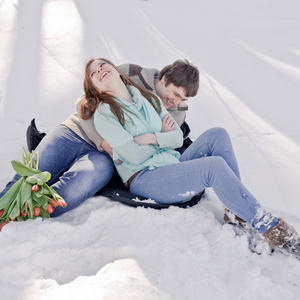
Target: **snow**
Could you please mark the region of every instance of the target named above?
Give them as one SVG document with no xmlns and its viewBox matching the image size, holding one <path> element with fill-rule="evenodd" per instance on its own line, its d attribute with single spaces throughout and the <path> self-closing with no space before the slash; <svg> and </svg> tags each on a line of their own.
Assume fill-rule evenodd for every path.
<svg viewBox="0 0 300 300">
<path fill-rule="evenodd" d="M 249 1 L 223 0 L 112 0 L 108 1 L 86 0 L 0 0 L 0 125 L 1 131 L 0 190 L 14 174 L 10 161 L 21 158 L 22 146 L 26 146 L 25 133 L 31 119 L 35 118 L 39 129 L 46 132 L 67 118 L 75 109 L 75 101 L 82 92 L 83 69 L 88 57 L 105 57 L 117 64 L 132 62 L 147 67 L 161 68 L 179 58 L 187 58 L 198 66 L 201 72 L 201 85 L 198 95 L 188 101 L 189 109 L 187 120 L 192 130 L 191 136 L 193 140 L 206 129 L 217 126 L 226 128 L 231 136 L 239 163 L 243 182 L 264 206 L 293 225 L 300 233 L 300 133 L 300 38 L 300 2 L 295 0 L 255 0 Z M 247 235 L 236 236 L 232 226 L 223 224 L 223 207 L 212 190 L 207 190 L 204 200 L 194 207 L 186 209 L 172 208 L 161 210 L 128 207 L 103 197 L 93 197 L 74 210 L 58 218 L 9 223 L 0 232 L 0 275 L 1 299 L 107 299 L 111 300 L 144 299 L 236 299 L 240 300 L 265 299 L 300 299 L 300 261 L 280 254 L 270 255 L 267 245 L 261 244 L 262 254 L 258 255 L 248 250 Z"/>
</svg>

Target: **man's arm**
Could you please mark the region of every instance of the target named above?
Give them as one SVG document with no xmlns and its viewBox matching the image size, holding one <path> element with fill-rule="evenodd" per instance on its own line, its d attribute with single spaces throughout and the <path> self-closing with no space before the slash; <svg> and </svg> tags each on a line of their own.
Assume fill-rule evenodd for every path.
<svg viewBox="0 0 300 300">
<path fill-rule="evenodd" d="M 94 125 L 94 122 L 93 117 L 87 120 L 83 120 L 80 116 L 80 107 L 81 103 L 84 99 L 85 95 L 83 93 L 76 102 L 76 109 L 80 124 L 82 128 L 88 137 L 96 146 L 99 151 L 102 151 L 103 149 L 101 145 L 104 139 L 101 136 L 96 129 Z"/>
<path fill-rule="evenodd" d="M 118 66 L 118 69 L 126 75 L 128 76 L 134 81 L 138 84 L 147 89 L 155 93 L 156 93 L 154 85 L 154 78 L 159 75 L 159 70 L 154 68 L 144 68 L 138 65 L 132 64 L 125 64 Z"/>
</svg>

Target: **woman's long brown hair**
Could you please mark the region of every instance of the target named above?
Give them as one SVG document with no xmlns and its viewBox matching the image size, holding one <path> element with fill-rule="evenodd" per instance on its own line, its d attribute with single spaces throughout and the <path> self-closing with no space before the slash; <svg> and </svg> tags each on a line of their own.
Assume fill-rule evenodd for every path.
<svg viewBox="0 0 300 300">
<path fill-rule="evenodd" d="M 100 60 L 105 62 L 113 66 L 119 73 L 122 80 L 125 85 L 130 85 L 136 87 L 141 93 L 151 104 L 158 113 L 162 112 L 161 111 L 161 106 L 160 102 L 158 98 L 155 94 L 134 82 L 132 79 L 120 71 L 113 63 L 106 59 L 102 58 L 95 59 L 90 59 L 87 63 L 85 67 L 85 74 L 83 86 L 85 94 L 85 99 L 82 101 L 80 109 L 80 117 L 85 120 L 90 119 L 94 114 L 96 110 L 100 103 L 107 103 L 110 107 L 113 114 L 118 118 L 119 122 L 123 125 L 125 124 L 125 118 L 124 114 L 131 113 L 126 107 L 115 100 L 113 96 L 105 93 L 100 94 L 92 82 L 90 74 L 90 65 L 96 60 Z"/>
</svg>

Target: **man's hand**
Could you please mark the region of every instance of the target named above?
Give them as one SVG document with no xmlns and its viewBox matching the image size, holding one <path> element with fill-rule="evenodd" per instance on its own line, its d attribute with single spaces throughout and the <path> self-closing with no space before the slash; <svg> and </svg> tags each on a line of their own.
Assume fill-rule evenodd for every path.
<svg viewBox="0 0 300 300">
<path fill-rule="evenodd" d="M 134 137 L 134 142 L 139 145 L 147 145 L 151 144 L 154 145 L 158 145 L 157 138 L 156 140 L 156 135 L 151 133 L 146 133 L 148 134 L 145 134 L 137 136 Z"/>
<path fill-rule="evenodd" d="M 101 144 L 101 148 L 102 147 L 104 151 L 108 153 L 113 160 L 113 150 L 111 146 L 105 141 L 107 140 L 103 140 Z"/>
<path fill-rule="evenodd" d="M 163 119 L 162 122 L 162 128 L 161 132 L 166 132 L 174 130 L 175 126 L 176 126 L 176 122 L 172 117 L 170 114 L 166 114 Z"/>
<path fill-rule="evenodd" d="M 107 140 L 103 140 L 103 141 L 100 146 L 102 147 L 104 151 L 108 153 L 113 160 L 113 150 L 111 146 L 105 141 Z M 118 159 L 119 160 L 115 160 L 115 162 L 120 163 L 122 163 L 122 161 Z"/>
</svg>

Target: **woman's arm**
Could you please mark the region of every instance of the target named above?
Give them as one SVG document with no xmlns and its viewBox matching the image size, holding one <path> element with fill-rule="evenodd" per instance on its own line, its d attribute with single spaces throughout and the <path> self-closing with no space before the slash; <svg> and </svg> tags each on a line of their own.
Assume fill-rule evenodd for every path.
<svg viewBox="0 0 300 300">
<path fill-rule="evenodd" d="M 133 136 L 129 132 L 124 129 L 117 119 L 105 105 L 101 105 L 101 111 L 96 110 L 94 117 L 95 128 L 103 137 L 113 149 L 114 155 L 114 160 L 126 161 L 134 165 L 138 165 L 142 163 L 148 159 L 152 156 L 160 151 L 158 148 L 152 145 L 148 145 L 142 146 L 135 143 Z"/>
<path fill-rule="evenodd" d="M 147 133 L 145 134 L 144 134 L 137 136 L 134 137 L 134 142 L 140 145 L 150 145 L 148 144 L 157 145 L 158 147 L 158 142 L 155 134 L 153 133 Z M 168 114 L 166 115 L 165 115 L 162 121 L 162 128 L 161 132 L 168 132 L 174 130 L 176 123 L 174 119 Z"/>
<path fill-rule="evenodd" d="M 181 130 L 177 123 L 175 121 L 175 126 L 173 130 L 162 132 L 155 132 L 156 136 L 159 147 L 164 148 L 174 149 L 182 146 L 183 142 L 183 135 Z M 162 100 L 161 103 L 161 110 L 160 117 L 164 125 L 164 117 L 165 119 L 167 114 L 168 116 L 169 114 L 168 112 L 163 105 Z M 169 121 L 172 123 L 173 118 L 170 115 L 171 119 L 170 118 Z M 165 121 L 166 123 L 168 120 Z"/>
<path fill-rule="evenodd" d="M 181 147 L 183 143 L 183 135 L 181 130 L 175 121 L 172 117 L 162 105 L 162 110 L 160 116 L 162 120 L 162 132 L 156 132 L 152 134 L 146 134 L 134 137 L 134 142 L 140 145 L 146 145 L 150 144 L 157 145 L 161 148 L 166 148 L 173 149 Z"/>
</svg>

